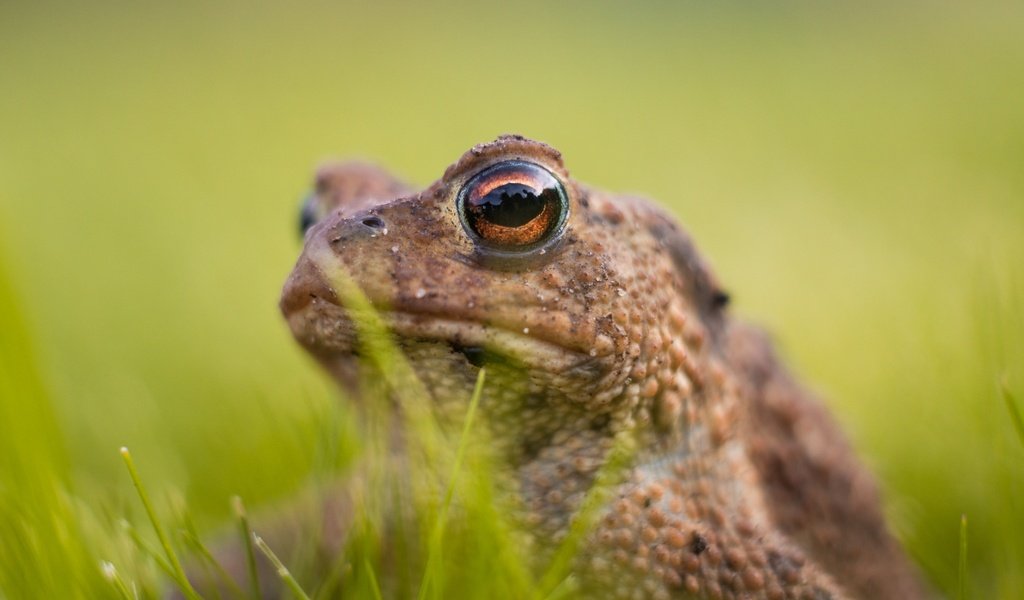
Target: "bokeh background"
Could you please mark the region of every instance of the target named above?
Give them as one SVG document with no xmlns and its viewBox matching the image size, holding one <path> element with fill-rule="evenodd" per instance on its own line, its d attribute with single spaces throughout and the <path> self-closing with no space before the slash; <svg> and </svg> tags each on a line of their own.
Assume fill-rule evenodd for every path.
<svg viewBox="0 0 1024 600">
<path fill-rule="evenodd" d="M 337 400 L 331 386 L 291 342 L 275 306 L 279 288 L 300 248 L 296 210 L 315 164 L 329 156 L 375 158 L 417 184 L 429 184 L 469 146 L 504 132 L 520 132 L 559 147 L 576 178 L 607 189 L 644 193 L 667 204 L 693 234 L 735 299 L 734 312 L 767 325 L 795 370 L 826 399 L 881 480 L 895 529 L 938 590 L 957 595 L 960 515 L 968 516 L 968 590 L 976 597 L 1024 598 L 1024 440 L 1015 430 L 1008 403 L 1024 401 L 1024 7 L 1020 2 L 717 3 L 611 2 L 427 4 L 385 3 L 0 3 L 0 521 L 0 597 L 21 598 L 51 590 L 82 594 L 107 549 L 106 522 L 140 513 L 117 449 L 129 445 L 159 505 L 184 503 L 204 531 L 226 519 L 232 493 L 257 506 L 289 495 L 311 476 L 324 409 Z"/>
</svg>

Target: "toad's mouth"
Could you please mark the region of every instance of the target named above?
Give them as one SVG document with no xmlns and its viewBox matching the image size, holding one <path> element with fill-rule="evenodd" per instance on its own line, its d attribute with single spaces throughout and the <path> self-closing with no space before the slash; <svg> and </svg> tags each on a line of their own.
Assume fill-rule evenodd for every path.
<svg viewBox="0 0 1024 600">
<path fill-rule="evenodd" d="M 360 338 L 390 333 L 399 348 L 409 341 L 442 343 L 465 356 L 469 363 L 479 367 L 493 357 L 521 365 L 527 369 L 565 374 L 586 369 L 591 377 L 599 361 L 595 356 L 520 332 L 466 319 L 456 319 L 436 314 L 389 310 L 375 306 L 371 315 L 351 315 L 349 311 L 335 303 L 321 298 L 313 298 L 305 307 L 286 316 L 295 338 L 310 352 L 322 360 L 330 362 L 358 359 L 371 346 Z"/>
<path fill-rule="evenodd" d="M 400 349 L 412 342 L 428 342 L 448 345 L 453 351 L 462 353 L 470 365 L 478 367 L 492 357 L 519 365 L 527 370 L 596 379 L 605 368 L 606 358 L 591 350 L 561 342 L 557 336 L 545 335 L 512 326 L 456 316 L 447 311 L 391 308 L 389 299 L 375 298 L 361 289 L 350 275 L 342 259 L 321 238 L 312 238 L 285 286 L 281 306 L 294 336 L 312 355 L 329 364 L 356 363 L 361 354 L 376 347 L 386 349 L 374 342 L 391 338 Z"/>
</svg>

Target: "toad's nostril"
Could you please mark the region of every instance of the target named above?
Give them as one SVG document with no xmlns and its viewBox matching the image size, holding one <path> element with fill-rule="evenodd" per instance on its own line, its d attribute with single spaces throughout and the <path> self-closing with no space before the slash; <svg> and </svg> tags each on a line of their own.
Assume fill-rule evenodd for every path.
<svg viewBox="0 0 1024 600">
<path fill-rule="evenodd" d="M 362 224 L 368 227 L 375 229 L 381 229 L 385 226 L 384 222 L 380 217 L 376 216 L 370 216 L 362 219 Z"/>
<path fill-rule="evenodd" d="M 712 304 L 714 309 L 722 309 L 729 305 L 731 298 L 729 294 L 722 290 L 714 290 L 712 297 Z"/>
</svg>

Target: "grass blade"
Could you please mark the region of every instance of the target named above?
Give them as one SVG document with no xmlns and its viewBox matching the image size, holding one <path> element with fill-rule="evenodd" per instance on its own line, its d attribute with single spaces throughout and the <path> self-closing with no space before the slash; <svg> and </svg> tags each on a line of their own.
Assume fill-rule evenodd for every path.
<svg viewBox="0 0 1024 600">
<path fill-rule="evenodd" d="M 104 576 L 114 587 L 118 592 L 120 596 L 123 600 L 137 600 L 137 594 L 132 593 L 123 579 L 118 572 L 114 564 L 108 561 L 102 561 L 100 567 Z"/>
<path fill-rule="evenodd" d="M 230 591 L 230 597 L 239 598 L 243 596 L 242 589 L 234 579 L 217 560 L 194 531 L 185 531 L 181 533 L 182 540 L 197 556 L 203 560 L 204 568 L 209 581 L 217 580 L 224 585 L 225 590 Z M 216 599 L 222 599 L 220 586 L 214 586 L 209 589 Z"/>
<path fill-rule="evenodd" d="M 157 567 L 174 580 L 175 574 L 172 568 L 162 556 L 144 540 L 135 528 L 126 520 L 122 520 L 122 526 L 128 534 L 138 550 L 145 556 L 153 560 Z"/>
<path fill-rule="evenodd" d="M 959 579 L 957 600 L 967 600 L 968 596 L 968 589 L 967 548 L 967 518 L 965 514 L 961 515 L 960 530 L 959 557 L 958 579 Z"/>
<path fill-rule="evenodd" d="M 259 580 L 255 552 L 253 545 L 253 535 L 248 520 L 246 511 L 243 502 L 239 496 L 234 496 L 231 501 L 233 510 L 237 518 L 246 554 L 247 569 L 249 578 L 250 588 L 250 592 L 253 600 L 257 600 L 261 597 Z"/>
<path fill-rule="evenodd" d="M 1006 405 L 1017 434 L 1018 438 L 1023 445 L 1024 443 L 1024 419 L 1021 414 L 1020 410 L 1016 401 L 1009 389 L 1007 379 L 1004 375 L 1000 382 L 1000 386 L 1001 394 Z"/>
<path fill-rule="evenodd" d="M 382 596 L 374 569 L 368 560 L 364 559 L 364 567 L 366 570 L 374 600 L 382 600 Z"/>
<path fill-rule="evenodd" d="M 294 597 L 300 600 L 311 600 L 309 596 L 306 594 L 287 568 L 259 535 L 252 533 L 255 546 L 272 562 L 279 576 L 286 585 L 291 591 Z"/>
<path fill-rule="evenodd" d="M 442 576 L 439 566 L 443 538 L 449 511 L 454 494 L 457 478 L 461 468 L 469 438 L 471 428 L 482 393 L 487 370 L 481 369 L 479 373 L 466 415 L 444 500 L 431 532 L 430 547 L 427 564 L 418 596 L 419 600 L 423 600 L 432 585 L 438 585 L 438 581 Z"/>
<path fill-rule="evenodd" d="M 560 544 L 540 582 L 538 592 L 540 598 L 547 598 L 563 585 L 566 585 L 571 565 L 584 538 L 592 529 L 603 508 L 607 503 L 616 487 L 623 468 L 632 459 L 635 449 L 635 440 L 629 431 L 618 436 L 581 505 L 570 525 L 569 532 L 564 541 Z"/>
<path fill-rule="evenodd" d="M 174 578 L 181 590 L 189 600 L 200 600 L 199 596 L 189 582 L 180 562 L 160 524 L 146 491 L 139 476 L 130 453 L 127 447 L 122 447 L 120 451 L 134 485 L 167 558 L 168 563 L 171 568 Z"/>
</svg>

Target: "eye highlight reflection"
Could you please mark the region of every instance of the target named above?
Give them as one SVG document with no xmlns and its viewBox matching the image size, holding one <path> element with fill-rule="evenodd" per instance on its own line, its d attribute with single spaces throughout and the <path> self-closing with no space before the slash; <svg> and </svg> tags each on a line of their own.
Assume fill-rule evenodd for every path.
<svg viewBox="0 0 1024 600">
<path fill-rule="evenodd" d="M 525 252 L 542 246 L 556 235 L 566 220 L 568 209 L 567 195 L 561 182 L 548 170 L 536 164 L 522 161 L 506 161 L 490 167 L 472 177 L 458 193 L 458 210 L 465 228 L 478 244 L 495 249 Z"/>
</svg>

